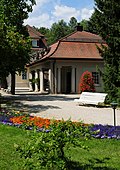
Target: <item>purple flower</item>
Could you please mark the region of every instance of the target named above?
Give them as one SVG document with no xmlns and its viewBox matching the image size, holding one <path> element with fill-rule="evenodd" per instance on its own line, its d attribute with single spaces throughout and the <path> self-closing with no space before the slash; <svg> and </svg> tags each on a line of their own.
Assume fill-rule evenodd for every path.
<svg viewBox="0 0 120 170">
<path fill-rule="evenodd" d="M 105 138 L 109 138 L 109 139 L 113 138 L 117 139 L 118 138 L 119 139 L 118 135 L 119 137 L 120 135 L 120 126 L 115 126 L 107 125 L 95 124 L 97 125 L 92 125 L 94 126 L 90 129 L 93 133 L 93 135 L 92 136 L 96 138 L 100 138 L 104 139 Z"/>
</svg>

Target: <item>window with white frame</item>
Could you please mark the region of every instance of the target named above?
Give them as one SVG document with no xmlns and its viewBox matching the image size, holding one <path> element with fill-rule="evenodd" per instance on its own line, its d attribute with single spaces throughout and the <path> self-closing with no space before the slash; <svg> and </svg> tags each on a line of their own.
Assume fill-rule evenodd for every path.
<svg viewBox="0 0 120 170">
<path fill-rule="evenodd" d="M 38 40 L 32 40 L 32 47 L 39 47 L 38 42 Z"/>
<path fill-rule="evenodd" d="M 27 78 L 27 72 L 26 71 L 22 71 L 22 75 L 21 73 L 22 77 L 22 80 L 26 80 Z"/>
<path fill-rule="evenodd" d="M 92 72 L 92 74 L 93 80 L 95 85 L 99 85 L 100 84 L 99 81 L 99 73 L 97 72 Z"/>
</svg>

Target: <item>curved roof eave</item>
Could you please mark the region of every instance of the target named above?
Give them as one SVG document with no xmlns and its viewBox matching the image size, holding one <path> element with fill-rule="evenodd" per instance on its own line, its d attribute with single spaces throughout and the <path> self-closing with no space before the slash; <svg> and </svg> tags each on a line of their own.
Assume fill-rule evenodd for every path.
<svg viewBox="0 0 120 170">
<path fill-rule="evenodd" d="M 51 45 L 50 47 L 52 48 L 53 46 L 53 50 L 52 51 L 50 50 L 48 54 L 47 54 L 43 57 L 39 59 L 39 60 L 34 62 L 27 65 L 27 67 L 37 64 L 46 60 L 50 58 L 50 56 L 52 56 L 56 51 L 60 43 L 60 41 L 57 41 L 57 42 Z"/>
<path fill-rule="evenodd" d="M 49 52 L 43 57 L 40 59 L 43 60 L 47 58 L 51 58 L 49 57 L 52 56 L 57 50 L 59 46 L 60 42 L 61 41 L 57 41 L 57 42 L 51 45 L 50 48 L 51 48 Z"/>
</svg>

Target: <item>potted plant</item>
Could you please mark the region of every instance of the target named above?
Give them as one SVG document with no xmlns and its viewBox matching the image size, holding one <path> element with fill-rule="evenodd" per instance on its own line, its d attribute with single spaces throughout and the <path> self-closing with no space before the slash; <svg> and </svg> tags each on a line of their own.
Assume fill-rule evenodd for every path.
<svg viewBox="0 0 120 170">
<path fill-rule="evenodd" d="M 29 79 L 29 80 L 31 84 L 33 92 L 35 89 L 35 78 L 31 78 L 33 79 Z"/>
</svg>

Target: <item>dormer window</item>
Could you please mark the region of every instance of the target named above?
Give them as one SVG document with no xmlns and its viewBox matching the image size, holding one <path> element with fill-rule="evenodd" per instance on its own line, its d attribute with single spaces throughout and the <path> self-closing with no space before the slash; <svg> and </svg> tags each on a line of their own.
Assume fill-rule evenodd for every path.
<svg viewBox="0 0 120 170">
<path fill-rule="evenodd" d="M 39 47 L 39 40 L 32 40 L 32 47 Z"/>
</svg>

